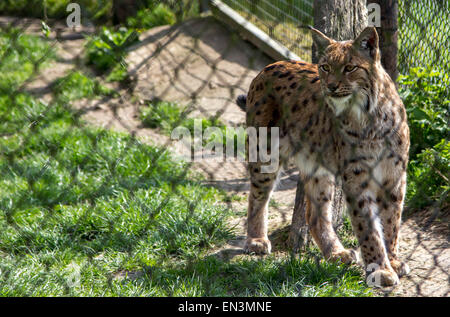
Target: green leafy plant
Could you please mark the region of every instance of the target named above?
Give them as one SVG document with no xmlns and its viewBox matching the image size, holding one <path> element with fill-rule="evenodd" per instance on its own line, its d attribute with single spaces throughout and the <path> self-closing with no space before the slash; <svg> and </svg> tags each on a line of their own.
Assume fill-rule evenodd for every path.
<svg viewBox="0 0 450 317">
<path fill-rule="evenodd" d="M 151 1 L 146 8 L 141 9 L 137 12 L 136 16 L 128 18 L 126 23 L 128 27 L 132 28 L 143 29 L 149 29 L 157 26 L 170 24 L 174 24 L 176 21 L 175 15 L 168 7 L 163 4 L 158 4 L 155 2 Z"/>
<path fill-rule="evenodd" d="M 2 0 L 0 3 L 0 11 L 4 15 L 33 17 L 40 18 L 45 18 L 44 13 L 45 12 L 47 18 L 54 19 L 65 19 L 67 16 L 67 5 L 75 1 L 69 0 Z M 82 21 L 89 20 L 98 22 L 103 22 L 107 20 L 113 5 L 113 0 L 78 0 L 76 1 L 83 9 L 83 14 Z"/>
<path fill-rule="evenodd" d="M 112 69 L 107 76 L 106 79 L 107 82 L 123 82 L 127 80 L 129 78 L 128 75 L 127 66 L 122 63 L 117 63 Z"/>
<path fill-rule="evenodd" d="M 440 73 L 430 68 L 411 68 L 408 76 L 399 76 L 400 91 L 400 95 L 406 107 L 411 136 L 411 157 L 413 158 L 423 150 L 432 146 L 438 143 L 443 139 L 449 137 L 449 125 L 448 127 L 450 101 L 448 88 L 450 84 L 448 75 Z"/>
<path fill-rule="evenodd" d="M 126 48 L 138 41 L 138 33 L 134 30 L 122 27 L 116 32 L 104 27 L 103 28 L 99 35 L 89 38 L 86 49 L 87 63 L 93 65 L 98 70 L 102 72 L 110 71 L 111 70 L 118 65 L 126 69 L 126 64 L 124 58 L 126 55 Z"/>
<path fill-rule="evenodd" d="M 411 68 L 408 75 L 399 77 L 400 93 L 406 108 L 410 130 L 410 161 L 408 169 L 409 184 L 407 194 L 409 208 L 418 209 L 437 203 L 441 207 L 448 206 L 448 181 L 450 177 L 449 162 L 449 139 L 450 133 L 449 122 L 450 118 L 449 113 L 450 102 L 448 89 L 450 82 L 448 75 L 440 73 L 429 67 L 427 68 Z"/>
<path fill-rule="evenodd" d="M 434 204 L 443 210 L 448 210 L 450 203 L 448 197 L 450 186 L 450 142 L 447 140 L 440 140 L 442 141 L 431 148 L 424 149 L 415 159 L 410 161 L 409 170 L 409 189 L 407 193 L 407 198 L 411 206 L 417 209 L 429 206 Z"/>
</svg>

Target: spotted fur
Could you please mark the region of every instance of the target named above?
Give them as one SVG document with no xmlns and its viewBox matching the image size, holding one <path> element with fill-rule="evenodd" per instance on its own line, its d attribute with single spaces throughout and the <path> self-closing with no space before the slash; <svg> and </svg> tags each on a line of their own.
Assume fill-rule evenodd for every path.
<svg viewBox="0 0 450 317">
<path fill-rule="evenodd" d="M 409 146 L 409 133 L 404 106 L 390 77 L 381 66 L 377 32 L 374 28 L 368 27 L 353 41 L 334 41 L 313 28 L 313 38 L 321 55 L 318 64 L 295 61 L 276 62 L 264 68 L 251 83 L 248 94 L 239 98 L 240 106 L 246 109 L 247 127 L 279 127 L 280 165 L 293 158 L 299 169 L 306 193 L 307 219 L 312 236 L 326 258 L 350 263 L 355 260 L 355 251 L 344 249 L 332 226 L 332 204 L 335 184 L 337 179 L 341 180 L 354 232 L 358 238 L 363 260 L 368 271 L 375 262 L 380 286 L 398 284 L 398 276 L 407 273 L 407 266 L 398 259 L 398 239 L 406 182 L 406 170 Z M 272 173 L 263 173 L 260 167 L 266 163 L 248 162 L 251 180 L 248 209 L 248 234 L 245 251 L 259 253 L 270 253 L 271 247 L 267 232 L 268 204 L 279 170 Z"/>
</svg>

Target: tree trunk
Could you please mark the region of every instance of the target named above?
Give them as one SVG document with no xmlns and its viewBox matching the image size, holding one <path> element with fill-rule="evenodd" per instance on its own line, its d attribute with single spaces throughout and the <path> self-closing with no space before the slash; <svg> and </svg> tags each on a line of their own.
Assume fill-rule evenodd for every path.
<svg viewBox="0 0 450 317">
<path fill-rule="evenodd" d="M 209 9 L 208 0 L 199 0 L 199 11 L 200 13 L 207 12 Z"/>
<path fill-rule="evenodd" d="M 350 40 L 355 38 L 367 25 L 367 17 L 366 0 L 355 0 L 351 1 L 345 0 L 322 0 L 314 2 L 314 27 L 335 40 Z M 289 245 L 296 251 L 302 249 L 307 239 L 308 225 L 307 227 L 303 185 L 300 179 L 297 188 L 296 197 L 291 227 L 289 235 Z M 333 222 L 335 229 L 340 225 L 344 210 L 344 197 L 340 183 L 338 180 L 334 195 L 333 208 Z M 318 60 L 316 51 L 313 46 L 312 56 L 312 60 L 315 64 Z"/>
<path fill-rule="evenodd" d="M 353 40 L 367 25 L 367 17 L 366 0 L 355 0 L 351 1 L 345 0 L 323 0 L 314 2 L 314 27 L 333 39 L 341 41 L 344 40 Z M 317 55 L 313 47 L 313 62 L 317 62 Z"/>
<path fill-rule="evenodd" d="M 396 82 L 398 75 L 397 61 L 398 47 L 398 0 L 368 0 L 367 3 L 377 3 L 380 7 L 380 24 L 377 28 L 380 42 L 379 42 L 381 54 L 381 63 L 394 82 Z"/>
<path fill-rule="evenodd" d="M 306 204 L 304 194 L 303 182 L 299 179 L 297 186 L 296 195 L 294 206 L 294 211 L 293 213 L 291 226 L 288 238 L 288 245 L 295 253 L 299 251 L 307 244 L 308 236 L 308 225 L 306 219 Z"/>
<path fill-rule="evenodd" d="M 127 17 L 135 15 L 139 6 L 141 2 L 141 0 L 113 0 L 113 23 L 116 24 L 125 23 L 127 18 Z"/>
</svg>

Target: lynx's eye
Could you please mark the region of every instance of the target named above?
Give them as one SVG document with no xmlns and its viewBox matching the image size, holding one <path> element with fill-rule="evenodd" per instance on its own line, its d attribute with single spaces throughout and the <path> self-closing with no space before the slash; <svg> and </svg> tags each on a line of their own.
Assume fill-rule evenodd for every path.
<svg viewBox="0 0 450 317">
<path fill-rule="evenodd" d="M 357 66 L 351 65 L 346 65 L 344 69 L 344 72 L 349 73 L 357 69 Z"/>
<path fill-rule="evenodd" d="M 320 65 L 320 69 L 325 72 L 329 72 L 330 70 L 330 66 L 326 64 L 322 64 L 324 65 Z"/>
</svg>

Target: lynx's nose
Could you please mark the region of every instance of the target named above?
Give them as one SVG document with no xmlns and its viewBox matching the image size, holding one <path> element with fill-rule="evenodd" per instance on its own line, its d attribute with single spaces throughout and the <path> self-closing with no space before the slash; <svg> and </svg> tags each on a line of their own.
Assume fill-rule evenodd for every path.
<svg viewBox="0 0 450 317">
<path fill-rule="evenodd" d="M 337 90 L 338 86 L 336 84 L 332 83 L 331 83 L 327 85 L 327 87 L 330 91 L 331 92 L 335 92 Z"/>
</svg>

